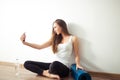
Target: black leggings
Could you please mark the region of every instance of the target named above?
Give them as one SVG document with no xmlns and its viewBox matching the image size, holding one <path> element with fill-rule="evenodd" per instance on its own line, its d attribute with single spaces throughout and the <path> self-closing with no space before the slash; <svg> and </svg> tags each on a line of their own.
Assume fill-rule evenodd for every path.
<svg viewBox="0 0 120 80">
<path fill-rule="evenodd" d="M 60 62 L 56 61 L 55 61 L 51 63 L 47 63 L 32 61 L 27 61 L 24 63 L 24 67 L 29 70 L 33 72 L 39 74 L 37 75 L 42 75 L 43 74 L 43 70 L 49 70 L 49 73 L 56 74 L 60 76 L 62 78 L 67 77 L 69 74 L 69 68 Z"/>
</svg>

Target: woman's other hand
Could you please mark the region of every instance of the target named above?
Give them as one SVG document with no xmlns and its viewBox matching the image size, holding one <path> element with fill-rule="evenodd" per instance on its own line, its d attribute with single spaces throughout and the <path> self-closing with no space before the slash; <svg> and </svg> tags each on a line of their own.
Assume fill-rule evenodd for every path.
<svg viewBox="0 0 120 80">
<path fill-rule="evenodd" d="M 84 68 L 82 66 L 78 65 L 76 65 L 76 70 L 80 69 L 84 70 Z"/>
</svg>

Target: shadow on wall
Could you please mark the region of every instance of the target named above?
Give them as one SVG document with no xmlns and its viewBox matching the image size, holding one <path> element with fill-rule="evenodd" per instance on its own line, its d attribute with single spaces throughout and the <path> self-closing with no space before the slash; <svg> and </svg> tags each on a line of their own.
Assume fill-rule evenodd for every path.
<svg viewBox="0 0 120 80">
<path fill-rule="evenodd" d="M 86 35 L 87 36 L 84 30 L 78 25 L 73 23 L 69 23 L 68 25 L 68 29 L 71 34 L 74 35 L 76 35 L 79 39 L 79 41 L 80 45 L 79 43 L 80 48 L 79 52 L 82 54 L 80 54 L 81 56 L 80 60 L 81 58 L 81 65 L 88 71 L 97 71 L 95 72 L 100 71 L 102 70 L 96 65 L 95 64 L 96 59 L 97 61 L 96 57 L 93 52 L 91 48 L 91 43 L 87 40 L 85 40 Z"/>
</svg>

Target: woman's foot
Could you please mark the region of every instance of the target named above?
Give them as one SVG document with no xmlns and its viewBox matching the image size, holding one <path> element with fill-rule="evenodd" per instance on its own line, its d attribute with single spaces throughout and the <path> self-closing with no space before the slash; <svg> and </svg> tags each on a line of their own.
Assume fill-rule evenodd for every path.
<svg viewBox="0 0 120 80">
<path fill-rule="evenodd" d="M 50 78 L 54 78 L 60 80 L 60 79 L 59 75 L 49 73 L 48 70 L 44 70 L 43 72 L 43 76 L 49 77 Z"/>
</svg>

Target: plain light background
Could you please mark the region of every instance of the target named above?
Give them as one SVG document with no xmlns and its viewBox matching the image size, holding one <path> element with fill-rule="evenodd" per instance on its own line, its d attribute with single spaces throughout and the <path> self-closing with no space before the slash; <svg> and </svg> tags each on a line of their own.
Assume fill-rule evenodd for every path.
<svg viewBox="0 0 120 80">
<path fill-rule="evenodd" d="M 86 70 L 100 72 L 115 73 L 120 74 L 120 21 L 120 0 L 0 0 L 0 61 L 16 62 L 16 59 L 19 59 L 20 63 L 24 63 L 24 61 L 29 60 L 41 61 L 46 62 L 52 62 L 54 59 L 53 54 L 51 50 L 51 47 L 41 50 L 34 49 L 23 45 L 20 40 L 20 36 L 25 32 L 27 37 L 26 41 L 30 42 L 35 43 L 41 44 L 49 39 L 51 35 L 52 25 L 53 21 L 59 18 L 65 20 L 68 25 L 68 28 L 71 34 L 78 36 L 79 38 L 81 48 L 80 52 L 82 52 L 81 59 L 81 63 Z"/>
</svg>

